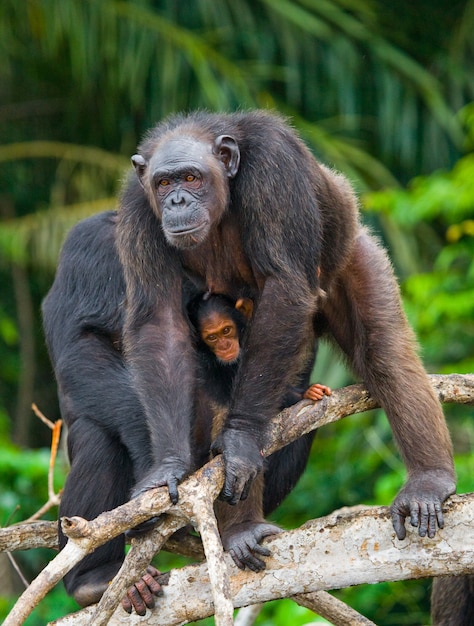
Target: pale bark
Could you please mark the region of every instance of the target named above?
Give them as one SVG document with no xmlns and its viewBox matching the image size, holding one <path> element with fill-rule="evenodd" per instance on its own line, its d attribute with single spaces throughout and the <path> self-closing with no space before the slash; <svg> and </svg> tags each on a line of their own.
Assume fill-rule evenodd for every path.
<svg viewBox="0 0 474 626">
<path fill-rule="evenodd" d="M 232 624 L 232 604 L 236 607 L 251 605 L 281 597 L 295 597 L 295 601 L 309 604 L 336 624 L 368 624 L 362 616 L 347 617 L 349 609 L 322 591 L 357 584 L 444 574 L 471 572 L 474 506 L 472 498 L 454 499 L 447 503 L 446 526 L 434 540 L 418 538 L 412 531 L 402 543 L 395 539 L 386 508 L 358 509 L 309 522 L 299 530 L 281 534 L 267 541 L 273 552 L 265 571 L 259 574 L 241 572 L 223 552 L 211 506 L 223 483 L 222 457 L 217 457 L 179 486 L 180 502 L 172 506 L 165 488 L 153 490 L 89 522 L 77 517 L 62 519 L 62 529 L 69 538 L 67 546 L 39 575 L 21 597 L 5 621 L 5 626 L 19 626 L 45 594 L 82 558 L 104 542 L 151 517 L 167 513 L 165 520 L 152 537 L 137 539 L 123 567 L 98 606 L 56 623 L 89 624 L 93 614 L 93 624 L 178 624 L 215 614 L 217 624 Z M 110 615 L 133 577 L 140 573 L 171 532 L 189 523 L 201 531 L 207 563 L 171 572 L 164 597 L 157 600 L 157 609 L 144 618 L 126 615 L 120 607 L 109 622 Z M 323 425 L 376 406 L 362 385 L 354 385 L 337 391 L 318 402 L 304 401 L 284 411 L 274 419 L 264 451 L 267 455 L 299 436 Z M 474 404 L 474 375 L 430 376 L 433 385 L 443 402 Z M 29 525 L 0 530 L 0 550 L 12 550 L 39 544 Z"/>
<path fill-rule="evenodd" d="M 444 574 L 474 573 L 474 493 L 451 497 L 445 506 L 445 528 L 439 531 L 434 539 L 420 538 L 415 530 L 409 526 L 406 539 L 399 542 L 392 528 L 388 507 L 357 507 L 342 509 L 326 517 L 308 522 L 298 529 L 282 533 L 266 540 L 265 544 L 271 549 L 272 555 L 266 559 L 266 570 L 257 574 L 239 570 L 225 554 L 234 606 L 239 607 L 281 598 L 290 598 L 323 614 L 327 608 L 327 595 L 322 596 L 321 607 L 317 604 L 319 592 L 353 585 L 428 577 Z M 172 571 L 163 596 L 157 599 L 156 607 L 143 618 L 136 615 L 129 616 L 119 607 L 109 622 L 110 626 L 164 625 L 172 626 L 200 619 L 213 614 L 213 599 L 206 562 Z M 93 610 L 87 609 L 52 623 L 58 626 L 81 626 L 89 624 Z M 357 621 L 334 621 L 335 624 L 357 624 Z"/>
</svg>

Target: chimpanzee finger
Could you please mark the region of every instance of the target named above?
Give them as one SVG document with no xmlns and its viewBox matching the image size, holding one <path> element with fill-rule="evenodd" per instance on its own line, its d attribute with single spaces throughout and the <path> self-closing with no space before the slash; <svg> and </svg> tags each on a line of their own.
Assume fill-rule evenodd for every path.
<svg viewBox="0 0 474 626">
<path fill-rule="evenodd" d="M 140 580 L 135 583 L 135 587 L 138 591 L 140 595 L 143 602 L 147 608 L 154 608 L 155 604 L 155 596 L 152 592 L 149 586 L 148 581 L 144 578 L 146 577 L 153 580 L 152 577 L 147 574 L 145 574 Z"/>
<path fill-rule="evenodd" d="M 249 551 L 245 552 L 243 557 L 246 566 L 252 571 L 257 573 L 265 569 L 265 565 L 264 561 L 263 561 L 253 554 L 253 552 L 249 550 Z"/>
<path fill-rule="evenodd" d="M 426 502 L 422 502 L 422 503 L 418 505 L 419 515 L 419 537 L 425 537 L 427 533 L 428 529 L 430 516 L 430 512 L 428 506 Z"/>
<path fill-rule="evenodd" d="M 131 608 L 128 612 L 131 613 L 131 609 L 135 609 L 136 613 L 141 616 L 144 616 L 146 613 L 146 606 L 136 585 L 134 585 L 128 589 L 126 596 L 131 604 Z M 125 604 L 122 602 L 122 606 Z"/>
<path fill-rule="evenodd" d="M 178 482 L 177 478 L 174 478 L 174 477 L 169 479 L 167 484 L 168 486 L 168 490 L 170 499 L 172 503 L 172 504 L 176 505 L 177 504 L 179 499 L 178 488 Z"/>
<path fill-rule="evenodd" d="M 125 534 L 129 539 L 139 536 L 141 536 L 154 528 L 160 520 L 160 516 L 155 516 L 139 524 L 136 526 L 127 530 Z"/>
<path fill-rule="evenodd" d="M 427 534 L 429 538 L 434 538 L 436 534 L 436 523 L 437 519 L 434 502 L 428 505 L 428 513 L 429 517 L 428 521 Z"/>
<path fill-rule="evenodd" d="M 392 524 L 398 539 L 400 540 L 404 540 L 406 536 L 405 519 L 405 515 L 397 511 L 396 509 L 392 508 L 391 512 L 392 518 Z"/>
<path fill-rule="evenodd" d="M 417 527 L 419 526 L 420 521 L 420 517 L 419 503 L 415 501 L 411 501 L 413 502 L 410 502 L 410 522 L 412 526 Z"/>
<path fill-rule="evenodd" d="M 249 479 L 244 486 L 240 498 L 241 501 L 246 500 L 249 494 L 250 488 L 252 484 L 253 480 L 254 479 Z"/>
<path fill-rule="evenodd" d="M 322 394 L 318 399 L 317 395 L 312 387 L 311 387 L 307 389 L 303 395 L 304 400 L 305 399 L 309 399 L 313 401 L 315 401 L 321 398 L 322 398 Z"/>
<path fill-rule="evenodd" d="M 255 557 L 249 549 L 244 549 L 239 546 L 238 547 L 232 548 L 229 552 L 237 566 L 241 569 L 245 569 L 246 566 L 251 570 L 255 572 L 259 572 L 265 568 L 265 564 L 262 560 Z"/>
<path fill-rule="evenodd" d="M 163 591 L 161 585 L 151 574 L 147 573 L 142 576 L 144 581 L 147 585 L 150 591 L 153 595 L 158 597 L 163 595 Z M 153 607 L 148 607 L 151 608 Z"/>
<path fill-rule="evenodd" d="M 146 574 L 147 573 L 154 577 L 157 577 L 161 575 L 161 572 L 156 568 L 152 565 L 149 565 L 146 570 Z"/>
<path fill-rule="evenodd" d="M 271 551 L 267 548 L 259 544 L 255 544 L 252 548 L 252 552 L 260 554 L 263 556 L 269 556 L 271 555 Z"/>
<path fill-rule="evenodd" d="M 239 501 L 244 485 L 243 484 L 243 480 L 241 477 L 234 475 L 229 472 L 226 472 L 226 479 L 224 488 L 222 493 L 223 499 L 227 501 L 229 504 L 234 505 Z"/>
<path fill-rule="evenodd" d="M 245 568 L 245 564 L 240 558 L 240 550 L 234 549 L 234 548 L 229 550 L 229 554 L 230 554 L 234 562 L 239 569 L 244 570 Z"/>
<path fill-rule="evenodd" d="M 219 498 L 231 504 L 236 504 L 236 501 L 233 500 L 234 496 L 233 484 L 233 480 L 234 479 L 227 475 L 226 474 L 224 486 L 222 490 Z"/>
<path fill-rule="evenodd" d="M 125 595 L 121 602 L 122 607 L 128 614 L 132 614 L 132 609 L 133 607 L 127 592 L 127 595 Z"/>
<path fill-rule="evenodd" d="M 441 503 L 437 502 L 436 504 L 435 502 L 435 510 L 437 522 L 440 529 L 444 528 L 444 521 Z"/>
</svg>

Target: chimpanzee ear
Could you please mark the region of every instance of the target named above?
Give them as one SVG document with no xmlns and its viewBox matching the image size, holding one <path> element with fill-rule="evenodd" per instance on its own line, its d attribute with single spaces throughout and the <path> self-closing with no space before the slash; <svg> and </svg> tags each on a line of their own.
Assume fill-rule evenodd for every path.
<svg viewBox="0 0 474 626">
<path fill-rule="evenodd" d="M 143 178 L 147 164 L 147 163 L 143 156 L 136 154 L 131 157 L 131 160 L 134 167 L 139 180 L 142 187 L 144 187 Z"/>
<path fill-rule="evenodd" d="M 232 178 L 235 177 L 238 171 L 240 162 L 240 151 L 237 142 L 233 137 L 225 135 L 220 135 L 215 141 L 213 152 L 221 161 L 225 166 L 228 178 Z"/>
<path fill-rule="evenodd" d="M 254 305 L 252 300 L 248 298 L 240 298 L 236 301 L 235 306 L 236 310 L 240 311 L 240 312 L 247 320 L 251 319 L 253 312 Z"/>
</svg>

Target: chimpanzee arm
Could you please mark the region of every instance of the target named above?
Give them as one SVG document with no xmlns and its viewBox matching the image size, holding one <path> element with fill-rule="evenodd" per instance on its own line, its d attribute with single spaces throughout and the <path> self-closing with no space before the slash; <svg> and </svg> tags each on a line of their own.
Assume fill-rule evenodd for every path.
<svg viewBox="0 0 474 626">
<path fill-rule="evenodd" d="M 323 306 L 323 311 L 334 337 L 349 357 L 356 372 L 364 381 L 372 395 L 378 400 L 385 411 L 408 471 L 408 480 L 394 501 L 392 508 L 393 525 L 400 540 L 405 537 L 405 518 L 410 517 L 412 526 L 418 526 L 420 535 L 434 537 L 437 524 L 443 526 L 441 507 L 444 500 L 455 491 L 455 479 L 450 438 L 441 407 L 428 380 L 416 350 L 416 344 L 403 312 L 398 288 L 387 256 L 371 236 L 362 230 L 356 240 L 349 263 L 342 271 L 336 284 L 329 288 L 328 297 Z"/>
<path fill-rule="evenodd" d="M 144 407 L 151 439 L 152 466 L 149 473 L 137 484 L 134 491 L 135 495 L 155 487 L 167 485 L 171 499 L 175 504 L 178 499 L 177 485 L 189 472 L 192 466 L 191 437 L 191 421 L 193 413 L 193 401 L 195 366 L 195 358 L 188 328 L 183 318 L 179 316 L 180 305 L 172 304 L 173 297 L 170 295 L 167 303 L 161 302 L 152 318 L 134 331 L 127 333 L 127 358 L 130 365 L 135 387 Z"/>
<path fill-rule="evenodd" d="M 144 408 L 151 444 L 152 465 L 149 472 L 135 487 L 135 495 L 152 488 L 167 485 L 173 502 L 178 500 L 177 485 L 191 469 L 191 427 L 196 370 L 195 357 L 188 324 L 184 316 L 182 299 L 183 275 L 177 254 L 166 244 L 162 228 L 142 194 L 138 179 L 125 189 L 117 229 L 117 249 L 123 266 L 126 288 L 126 298 L 124 332 L 124 350 L 127 363 L 131 370 L 134 387 Z"/>
<path fill-rule="evenodd" d="M 246 498 L 251 482 L 262 467 L 263 460 L 261 452 L 265 436 L 268 420 L 278 412 L 285 391 L 288 387 L 293 376 L 305 368 L 304 360 L 312 357 L 314 344 L 312 322 L 317 299 L 302 279 L 300 286 L 295 286 L 295 277 L 286 280 L 281 276 L 267 278 L 256 308 L 244 346 L 242 363 L 236 380 L 231 408 L 223 430 L 214 446 L 214 450 L 223 452 L 226 466 L 226 480 L 222 494 L 223 498 L 231 503 Z M 292 298 L 290 294 L 297 294 L 298 298 Z"/>
</svg>

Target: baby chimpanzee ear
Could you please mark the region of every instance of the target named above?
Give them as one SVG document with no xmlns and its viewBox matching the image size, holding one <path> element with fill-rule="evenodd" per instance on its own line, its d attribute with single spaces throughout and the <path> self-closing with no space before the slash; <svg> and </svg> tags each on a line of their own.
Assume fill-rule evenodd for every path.
<svg viewBox="0 0 474 626">
<path fill-rule="evenodd" d="M 240 298 L 236 301 L 235 306 L 236 310 L 240 311 L 240 312 L 247 320 L 251 319 L 253 313 L 253 309 L 254 305 L 252 300 L 248 298 Z"/>
</svg>

